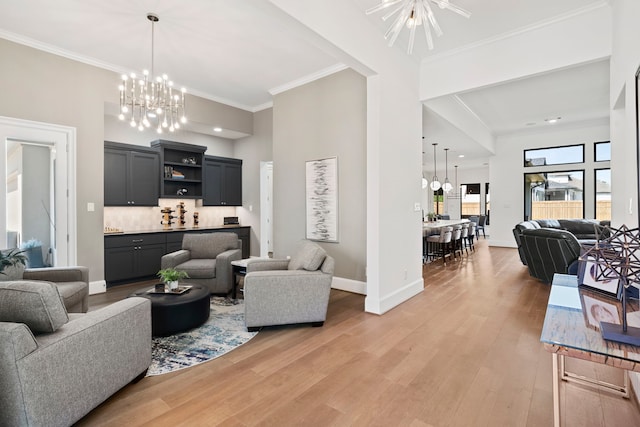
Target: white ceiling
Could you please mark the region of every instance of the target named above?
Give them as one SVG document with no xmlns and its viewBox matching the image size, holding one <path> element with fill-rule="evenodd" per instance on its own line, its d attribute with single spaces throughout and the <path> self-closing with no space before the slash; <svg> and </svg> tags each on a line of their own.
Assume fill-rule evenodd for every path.
<svg viewBox="0 0 640 427">
<path fill-rule="evenodd" d="M 0 37 L 26 44 L 119 72 L 139 71 L 150 67 L 151 23 L 145 18 L 149 11 L 161 17 L 155 28 L 155 71 L 167 73 L 179 86 L 185 86 L 190 93 L 250 111 L 257 111 L 270 105 L 272 95 L 285 88 L 322 75 L 341 66 L 338 60 L 318 45 L 309 32 L 301 32 L 300 25 L 266 0 L 56 0 L 0 0 Z M 460 101 L 473 111 L 495 135 L 526 129 L 528 123 L 542 124 L 546 117 L 561 116 L 565 123 L 608 116 L 608 61 L 456 95 Z M 418 62 L 431 55 L 437 55 L 536 26 L 541 23 L 598 3 L 603 0 L 451 0 L 473 14 L 467 19 L 435 6 L 434 13 L 445 34 L 435 40 L 435 50 L 427 51 L 423 33 L 417 33 L 413 57 Z M 387 43 L 382 38 L 390 23 L 381 21 L 382 12 L 367 16 L 380 30 L 380 43 Z M 363 12 L 381 0 L 342 0 L 351 2 Z M 408 31 L 403 31 L 394 48 L 406 51 Z M 447 123 L 439 123 L 438 128 L 446 139 Z M 462 138 L 451 138 L 450 144 L 453 148 Z"/>
</svg>

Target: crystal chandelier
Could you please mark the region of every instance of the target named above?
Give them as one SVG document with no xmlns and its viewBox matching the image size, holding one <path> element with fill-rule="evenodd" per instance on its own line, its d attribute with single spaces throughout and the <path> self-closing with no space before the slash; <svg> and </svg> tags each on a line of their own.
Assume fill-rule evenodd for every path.
<svg viewBox="0 0 640 427">
<path fill-rule="evenodd" d="M 179 91 L 173 88 L 173 82 L 169 80 L 167 75 L 155 76 L 154 71 L 154 24 L 159 21 L 159 17 L 152 13 L 148 13 L 147 18 L 151 23 L 151 71 L 143 70 L 143 78 L 138 78 L 134 73 L 122 75 L 122 81 L 119 87 L 120 95 L 120 109 L 119 120 L 129 121 L 130 125 L 142 131 L 153 126 L 159 134 L 163 133 L 163 129 L 167 129 L 172 133 L 187 121 L 185 114 L 185 87 Z"/>
<path fill-rule="evenodd" d="M 389 8 L 392 9 L 382 17 L 382 21 L 386 21 L 397 14 L 394 21 L 385 34 L 384 38 L 389 40 L 389 47 L 393 46 L 403 27 L 406 26 L 410 32 L 407 53 L 412 54 L 416 29 L 419 25 L 423 27 L 429 51 L 433 49 L 433 38 L 431 32 L 431 26 L 438 37 L 444 34 L 437 22 L 430 3 L 436 4 L 441 9 L 448 9 L 468 19 L 471 14 L 461 7 L 454 5 L 448 0 L 381 0 L 378 5 L 366 10 L 367 15 Z"/>
</svg>

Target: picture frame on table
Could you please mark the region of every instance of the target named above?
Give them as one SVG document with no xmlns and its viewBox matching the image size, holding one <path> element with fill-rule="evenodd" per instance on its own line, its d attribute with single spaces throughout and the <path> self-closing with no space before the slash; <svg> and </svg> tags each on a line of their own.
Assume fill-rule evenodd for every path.
<svg viewBox="0 0 640 427">
<path fill-rule="evenodd" d="M 620 300 L 622 297 L 623 286 L 619 278 L 608 278 L 598 277 L 598 269 L 603 268 L 596 263 L 594 258 L 586 257 L 586 259 L 579 261 L 578 274 L 578 283 L 581 288 L 586 288 L 600 293 L 606 296 Z"/>
<path fill-rule="evenodd" d="M 619 325 L 623 323 L 623 312 L 622 301 L 606 296 L 599 292 L 583 287 L 579 289 L 579 292 L 585 324 L 587 327 L 596 331 L 600 331 L 600 322 L 604 322 Z"/>
</svg>

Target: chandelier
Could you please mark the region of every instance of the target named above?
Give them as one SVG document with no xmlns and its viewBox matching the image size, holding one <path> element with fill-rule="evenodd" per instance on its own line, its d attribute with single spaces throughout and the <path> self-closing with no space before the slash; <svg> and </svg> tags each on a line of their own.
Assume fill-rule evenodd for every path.
<svg viewBox="0 0 640 427">
<path fill-rule="evenodd" d="M 448 152 L 449 148 L 445 148 L 445 177 L 444 183 L 442 184 L 442 188 L 444 192 L 449 193 L 453 187 L 448 178 Z"/>
<path fill-rule="evenodd" d="M 423 27 L 429 51 L 433 49 L 433 38 L 431 32 L 431 27 L 439 38 L 443 33 L 438 24 L 432 9 L 431 3 L 435 4 L 441 9 L 448 9 L 468 19 L 471 14 L 464 9 L 449 2 L 449 0 L 381 0 L 378 5 L 366 10 L 367 15 L 378 12 L 391 7 L 391 10 L 381 18 L 384 22 L 396 15 L 394 21 L 385 34 L 384 38 L 389 40 L 389 47 L 393 46 L 401 31 L 404 25 L 410 30 L 407 53 L 412 54 L 416 29 L 419 25 Z"/>
<path fill-rule="evenodd" d="M 137 77 L 134 72 L 129 75 L 123 74 L 122 81 L 119 86 L 120 96 L 120 109 L 119 120 L 129 121 L 130 125 L 142 131 L 153 126 L 159 134 L 163 133 L 163 129 L 167 129 L 172 133 L 187 121 L 185 114 L 185 87 L 179 91 L 173 88 L 173 82 L 169 80 L 167 75 L 155 76 L 154 71 L 154 24 L 159 21 L 159 17 L 152 13 L 148 13 L 147 18 L 151 23 L 151 71 L 144 70 L 141 78 Z"/>
</svg>

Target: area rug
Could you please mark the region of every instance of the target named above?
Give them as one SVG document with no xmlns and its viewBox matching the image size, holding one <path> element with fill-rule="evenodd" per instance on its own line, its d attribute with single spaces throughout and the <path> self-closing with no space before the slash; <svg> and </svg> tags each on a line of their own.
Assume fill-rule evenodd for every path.
<svg viewBox="0 0 640 427">
<path fill-rule="evenodd" d="M 221 356 L 247 342 L 257 334 L 257 332 L 247 332 L 244 321 L 244 304 L 243 300 L 232 301 L 221 297 L 212 297 L 210 317 L 206 323 L 199 327 L 189 331 L 165 337 L 153 337 L 152 342 L 152 362 L 146 376 L 151 376 L 163 374 L 194 366 Z"/>
</svg>

